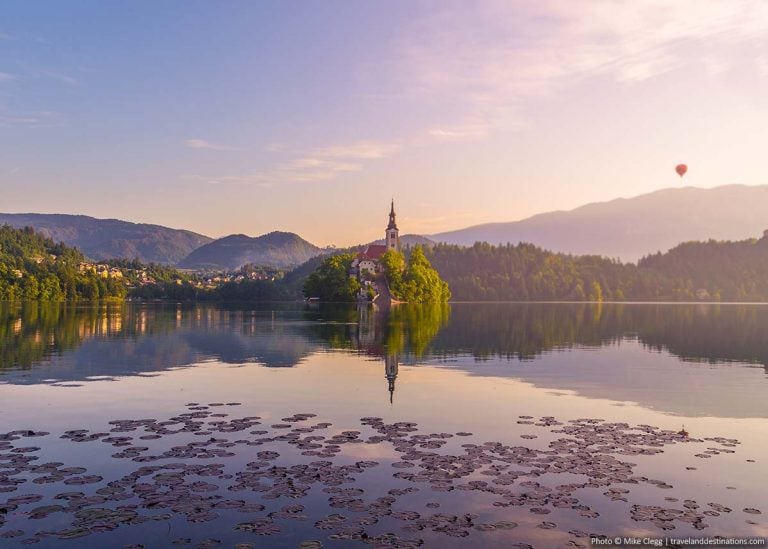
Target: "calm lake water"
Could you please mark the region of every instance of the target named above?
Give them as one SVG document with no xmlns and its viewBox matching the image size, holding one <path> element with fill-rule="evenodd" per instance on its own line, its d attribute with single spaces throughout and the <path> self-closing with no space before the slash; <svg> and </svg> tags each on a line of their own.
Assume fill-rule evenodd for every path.
<svg viewBox="0 0 768 549">
<path fill-rule="evenodd" d="M 686 536 L 768 536 L 768 434 L 768 307 L 759 305 L 467 304 L 377 310 L 369 306 L 311 308 L 281 304 L 240 307 L 129 304 L 94 307 L 0 304 L 0 546 L 74 547 L 265 547 L 411 546 L 421 543 L 430 547 L 542 547 L 589 546 L 589 535 Z"/>
</svg>

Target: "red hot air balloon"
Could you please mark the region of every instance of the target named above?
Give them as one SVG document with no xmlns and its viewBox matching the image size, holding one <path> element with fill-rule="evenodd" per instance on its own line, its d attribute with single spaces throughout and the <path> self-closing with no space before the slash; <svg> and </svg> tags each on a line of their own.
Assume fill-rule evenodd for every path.
<svg viewBox="0 0 768 549">
<path fill-rule="evenodd" d="M 686 164 L 678 164 L 675 168 L 676 173 L 681 177 L 686 173 L 688 169 Z"/>
</svg>

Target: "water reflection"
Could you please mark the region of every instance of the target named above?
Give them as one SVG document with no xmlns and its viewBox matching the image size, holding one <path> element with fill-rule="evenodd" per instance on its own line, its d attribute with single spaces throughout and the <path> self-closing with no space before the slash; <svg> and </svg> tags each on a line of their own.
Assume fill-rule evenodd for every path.
<svg viewBox="0 0 768 549">
<path fill-rule="evenodd" d="M 649 350 L 666 351 L 684 360 L 696 362 L 744 362 L 768 366 L 768 306 L 758 305 L 605 304 L 487 304 L 479 305 L 454 305 L 451 321 L 434 344 L 436 352 L 451 354 L 469 353 L 480 360 L 495 357 L 529 359 L 550 351 L 577 346 L 596 347 L 612 344 L 626 338 L 636 338 Z"/>
<path fill-rule="evenodd" d="M 402 356 L 406 356 L 409 362 L 423 357 L 429 345 L 442 328 L 448 324 L 451 309 L 449 304 L 434 304 L 432 305 L 414 305 L 406 307 L 384 308 L 362 305 L 357 308 L 358 321 L 351 332 L 350 346 L 370 356 L 384 359 L 385 375 L 387 381 L 390 401 L 393 402 L 396 381 Z M 345 340 L 337 335 L 333 341 Z"/>
<path fill-rule="evenodd" d="M 385 310 L 370 306 L 328 306 L 309 308 L 296 304 L 268 305 L 244 310 L 236 307 L 116 304 L 97 307 L 77 307 L 61 304 L 0 304 L 0 372 L 0 383 L 28 384 L 45 383 L 72 384 L 96 378 L 146 375 L 214 360 L 236 365 L 257 364 L 269 367 L 293 367 L 317 352 L 344 351 L 381 361 L 389 400 L 393 401 L 400 365 L 430 361 L 468 370 L 471 374 L 519 377 L 540 386 L 575 390 L 586 396 L 634 401 L 670 413 L 727 417 L 768 417 L 768 411 L 760 398 L 733 402 L 725 388 L 729 384 L 742 384 L 759 395 L 768 372 L 768 307 L 756 305 L 712 305 L 468 304 L 397 307 Z"/>
</svg>

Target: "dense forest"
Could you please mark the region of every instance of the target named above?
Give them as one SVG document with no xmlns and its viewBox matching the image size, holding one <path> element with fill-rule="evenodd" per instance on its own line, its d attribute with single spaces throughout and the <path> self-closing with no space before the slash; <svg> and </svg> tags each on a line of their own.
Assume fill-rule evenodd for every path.
<svg viewBox="0 0 768 549">
<path fill-rule="evenodd" d="M 84 271 L 79 268 L 86 258 L 77 250 L 37 234 L 32 228 L 16 229 L 7 226 L 0 226 L 0 300 L 6 301 L 21 300 L 34 300 L 53 301 L 87 299 L 124 298 L 126 291 L 124 282 L 109 277 L 105 278 L 90 270 Z"/>
<path fill-rule="evenodd" d="M 597 256 L 576 256 L 549 252 L 529 244 L 498 246 L 478 243 L 471 247 L 440 245 L 427 249 L 427 257 L 449 285 L 455 300 L 504 301 L 546 300 L 601 301 L 768 301 L 768 235 L 762 238 L 733 242 L 692 242 L 681 244 L 667 252 L 646 256 L 635 265 Z"/>
<path fill-rule="evenodd" d="M 437 245 L 427 250 L 427 256 L 435 268 L 448 283 L 455 300 L 506 301 L 549 300 L 600 301 L 606 299 L 624 300 L 634 289 L 634 266 L 596 256 L 573 256 L 549 252 L 529 244 L 494 246 L 484 243 L 478 243 L 471 247 L 462 247 L 454 245 Z"/>
<path fill-rule="evenodd" d="M 646 272 L 654 272 L 663 273 L 669 285 L 678 290 L 679 295 L 689 298 L 693 298 L 732 301 L 768 301 L 768 230 L 761 239 L 750 239 L 736 242 L 726 241 L 689 242 L 681 244 L 664 254 L 659 253 L 645 257 L 639 261 L 639 270 Z"/>
</svg>

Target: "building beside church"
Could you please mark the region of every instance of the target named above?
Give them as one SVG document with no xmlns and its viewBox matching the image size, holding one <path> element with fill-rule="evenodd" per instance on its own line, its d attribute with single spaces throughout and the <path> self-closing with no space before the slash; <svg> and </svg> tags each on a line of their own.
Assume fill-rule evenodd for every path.
<svg viewBox="0 0 768 549">
<path fill-rule="evenodd" d="M 396 215 L 394 209 L 394 201 L 392 200 L 389 216 L 389 222 L 386 229 L 385 234 L 384 244 L 372 244 L 367 246 L 365 250 L 359 253 L 352 264 L 352 269 L 361 279 L 365 278 L 366 273 L 372 277 L 381 272 L 380 258 L 390 249 L 400 252 L 400 246 L 399 231 L 396 222 Z"/>
</svg>

